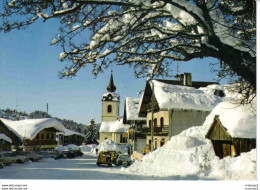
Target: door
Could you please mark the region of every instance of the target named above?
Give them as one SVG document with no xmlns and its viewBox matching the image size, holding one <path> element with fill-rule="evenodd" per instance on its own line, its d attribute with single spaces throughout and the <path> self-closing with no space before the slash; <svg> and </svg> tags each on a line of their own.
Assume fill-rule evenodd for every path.
<svg viewBox="0 0 260 190">
<path fill-rule="evenodd" d="M 225 142 L 222 144 L 223 150 L 223 158 L 229 156 L 231 156 L 231 143 L 227 142 Z"/>
</svg>

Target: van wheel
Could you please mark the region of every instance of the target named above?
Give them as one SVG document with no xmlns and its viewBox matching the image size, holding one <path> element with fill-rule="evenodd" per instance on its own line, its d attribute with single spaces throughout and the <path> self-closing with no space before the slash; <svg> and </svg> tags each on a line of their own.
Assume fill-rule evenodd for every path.
<svg viewBox="0 0 260 190">
<path fill-rule="evenodd" d="M 112 167 L 112 164 L 108 164 L 109 167 Z"/>
<path fill-rule="evenodd" d="M 100 167 L 100 163 L 99 162 L 95 163 Z"/>
</svg>

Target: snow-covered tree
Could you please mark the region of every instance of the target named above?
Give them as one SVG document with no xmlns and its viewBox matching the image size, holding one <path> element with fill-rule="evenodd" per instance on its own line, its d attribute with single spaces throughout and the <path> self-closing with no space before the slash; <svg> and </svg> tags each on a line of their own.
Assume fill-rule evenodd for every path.
<svg viewBox="0 0 260 190">
<path fill-rule="evenodd" d="M 86 129 L 86 136 L 85 143 L 88 144 L 98 144 L 99 134 L 100 124 L 96 124 L 93 118 L 90 123 L 91 124 L 87 126 Z"/>
<path fill-rule="evenodd" d="M 219 77 L 234 76 L 240 83 L 246 99 L 256 92 L 256 0 L 161 0 L 157 1 L 151 0 L 30 0 L 3 0 L 3 8 L 0 29 L 7 32 L 11 30 L 24 28 L 42 18 L 44 22 L 57 17 L 60 21 L 59 34 L 53 38 L 52 43 L 62 45 L 63 51 L 60 55 L 60 61 L 68 60 L 70 64 L 65 67 L 64 71 L 60 72 L 60 77 L 68 77 L 75 76 L 77 72 L 88 64 L 93 64 L 93 74 L 96 75 L 101 71 L 109 66 L 112 62 L 119 65 L 131 65 L 135 71 L 136 76 L 168 75 L 168 66 L 175 61 L 187 61 L 197 58 L 213 57 L 218 59 L 220 64 Z"/>
</svg>

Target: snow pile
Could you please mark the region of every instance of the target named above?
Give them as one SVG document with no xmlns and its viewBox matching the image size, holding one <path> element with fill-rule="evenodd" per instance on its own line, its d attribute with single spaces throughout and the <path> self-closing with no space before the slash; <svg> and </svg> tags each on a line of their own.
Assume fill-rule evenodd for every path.
<svg viewBox="0 0 260 190">
<path fill-rule="evenodd" d="M 219 103 L 223 101 L 224 100 L 220 97 L 213 94 L 212 93 L 215 88 L 219 89 L 219 85 L 210 85 L 209 88 L 197 89 L 192 87 L 175 85 L 168 84 L 154 80 L 153 79 L 155 97 L 159 105 L 160 109 L 192 109 L 197 110 L 210 111 Z"/>
<path fill-rule="evenodd" d="M 224 159 L 220 160 L 215 154 L 209 139 L 205 139 L 205 136 L 209 129 L 214 119 L 215 115 L 219 115 L 220 119 L 222 118 L 225 124 L 225 118 L 231 118 L 228 114 L 231 114 L 228 112 L 235 112 L 237 118 L 232 118 L 232 119 L 240 121 L 242 126 L 248 121 L 253 125 L 248 128 L 244 128 L 242 133 L 240 129 L 240 135 L 246 135 L 255 133 L 256 123 L 256 119 L 250 111 L 246 111 L 248 106 L 238 106 L 230 108 L 231 103 L 227 102 L 224 102 L 215 107 L 202 126 L 192 127 L 184 131 L 178 135 L 172 137 L 170 141 L 162 147 L 143 157 L 142 161 L 136 161 L 134 164 L 127 168 L 122 170 L 132 173 L 137 173 L 143 175 L 148 175 L 164 177 L 165 176 L 180 176 L 184 178 L 191 178 L 227 180 L 256 180 L 256 150 L 240 154 L 242 155 L 234 158 L 226 157 Z M 232 122 L 227 125 L 234 125 L 232 129 L 238 129 L 238 123 Z M 231 129 L 227 131 L 231 133 Z M 236 130 L 232 130 L 236 134 Z"/>
<path fill-rule="evenodd" d="M 61 152 L 67 150 L 79 150 L 84 153 L 95 153 L 95 149 L 96 149 L 98 145 L 94 144 L 84 145 L 79 146 L 72 144 L 70 144 L 66 146 L 59 145 L 61 146 L 56 147 L 55 150 Z"/>
<path fill-rule="evenodd" d="M 61 124 L 58 120 L 51 118 L 46 118 L 42 119 L 27 119 L 18 121 L 14 121 L 5 119 L 0 119 L 10 130 L 14 131 L 19 134 L 19 136 L 23 138 L 27 138 L 31 140 L 36 137 L 37 134 L 41 131 L 46 128 L 52 128 L 52 127 L 59 131 L 65 131 L 65 128 L 62 123 Z"/>
<path fill-rule="evenodd" d="M 71 150 L 80 150 L 80 147 L 76 145 L 72 144 L 70 144 L 66 146 L 59 145 L 61 146 L 55 147 L 55 150 L 59 151 L 62 152 L 60 151 Z"/>
<path fill-rule="evenodd" d="M 118 152 L 120 151 L 122 153 L 127 153 L 128 151 L 127 146 L 123 145 L 116 144 L 115 142 L 110 139 L 108 139 L 104 140 L 99 146 L 97 146 L 99 152 L 102 151 L 114 151 Z"/>
<path fill-rule="evenodd" d="M 168 176 L 179 176 L 183 177 L 188 176 L 194 176 L 205 177 L 204 173 L 209 166 L 207 160 L 214 158 L 214 152 L 212 148 L 209 140 L 204 139 L 203 141 L 196 138 L 182 135 L 179 135 L 172 137 L 170 141 L 162 147 L 147 155 L 143 157 L 142 161 L 138 161 L 125 170 L 125 171 L 133 173 L 137 173 L 146 175 L 161 176 L 161 177 Z"/>
<path fill-rule="evenodd" d="M 129 120 L 146 120 L 146 118 L 138 117 L 138 111 L 140 102 L 140 98 L 135 98 L 127 97 L 126 100 L 126 119 Z"/>
<path fill-rule="evenodd" d="M 91 153 L 95 153 L 95 149 L 96 149 L 98 145 L 94 144 L 91 144 L 87 145 L 81 145 L 80 148 L 82 152 Z"/>
<path fill-rule="evenodd" d="M 130 126 L 127 124 L 123 124 L 123 119 L 121 119 L 119 120 L 107 122 L 102 122 L 101 125 L 99 133 L 100 132 L 127 132 Z"/>
<path fill-rule="evenodd" d="M 0 141 L 1 139 L 6 141 L 10 143 L 12 143 L 12 141 L 9 137 L 4 134 L 0 133 Z"/>
<path fill-rule="evenodd" d="M 217 179 L 236 180 L 256 180 L 256 153 L 256 149 L 254 149 L 249 152 L 245 153 L 241 153 L 241 156 L 232 158 L 231 157 L 227 157 L 221 160 L 216 157 L 211 162 L 211 170 L 208 177 L 211 178 Z"/>
</svg>

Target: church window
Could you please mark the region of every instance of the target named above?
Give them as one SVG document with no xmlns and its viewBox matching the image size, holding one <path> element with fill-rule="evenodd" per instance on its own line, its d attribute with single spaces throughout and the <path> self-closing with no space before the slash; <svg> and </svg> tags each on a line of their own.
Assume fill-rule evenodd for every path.
<svg viewBox="0 0 260 190">
<path fill-rule="evenodd" d="M 112 106 L 110 105 L 108 105 L 107 110 L 108 113 L 111 113 L 112 111 Z"/>
</svg>

